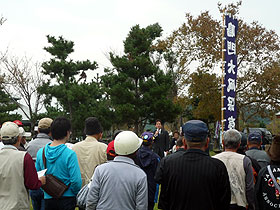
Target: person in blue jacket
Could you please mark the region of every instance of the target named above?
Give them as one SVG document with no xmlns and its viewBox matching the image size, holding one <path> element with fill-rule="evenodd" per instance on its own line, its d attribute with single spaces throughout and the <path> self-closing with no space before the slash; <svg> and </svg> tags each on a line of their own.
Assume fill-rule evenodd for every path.
<svg viewBox="0 0 280 210">
<path fill-rule="evenodd" d="M 160 156 L 153 152 L 152 150 L 152 146 L 154 139 L 154 134 L 151 132 L 144 132 L 141 136 L 141 137 L 143 141 L 142 145 L 139 150 L 138 149 L 137 156 L 135 162 L 142 170 L 146 173 L 148 182 L 148 210 L 153 210 L 154 206 L 154 203 L 157 202 L 158 192 L 158 186 L 154 178 L 158 164 L 160 160 Z"/>
<path fill-rule="evenodd" d="M 66 118 L 62 117 L 57 117 L 51 125 L 51 133 L 54 140 L 39 150 L 37 154 L 36 167 L 37 171 L 45 169 L 43 161 L 43 149 L 45 150 L 46 164 L 47 171 L 46 174 L 52 174 L 60 180 L 67 185 L 70 185 L 67 191 L 63 194 L 61 198 L 56 199 L 44 192 L 45 210 L 74 210 L 76 205 L 76 196 L 81 188 L 82 182 L 81 175 L 77 158 L 76 153 L 70 149 L 65 145 L 69 138 L 71 133 L 71 125 L 70 121 Z"/>
</svg>

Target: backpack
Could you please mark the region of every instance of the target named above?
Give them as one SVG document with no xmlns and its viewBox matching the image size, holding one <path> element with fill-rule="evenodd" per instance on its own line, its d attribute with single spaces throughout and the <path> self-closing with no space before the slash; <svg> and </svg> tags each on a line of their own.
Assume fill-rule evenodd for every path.
<svg viewBox="0 0 280 210">
<path fill-rule="evenodd" d="M 258 176 L 259 170 L 260 172 L 261 167 L 257 161 L 257 160 L 254 159 L 248 156 L 245 157 L 247 157 L 251 160 L 252 164 L 253 174 L 254 178 L 254 182 L 255 184 Z"/>
</svg>

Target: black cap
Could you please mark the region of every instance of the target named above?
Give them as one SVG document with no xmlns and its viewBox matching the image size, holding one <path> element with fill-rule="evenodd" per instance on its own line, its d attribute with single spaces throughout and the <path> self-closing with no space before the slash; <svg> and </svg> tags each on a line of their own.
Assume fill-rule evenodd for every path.
<svg viewBox="0 0 280 210">
<path fill-rule="evenodd" d="M 201 142 L 205 140 L 208 135 L 208 129 L 206 123 L 202 122 L 204 121 L 196 120 L 191 120 L 187 122 L 183 125 L 183 132 L 185 137 L 188 141 L 195 142 Z"/>
</svg>

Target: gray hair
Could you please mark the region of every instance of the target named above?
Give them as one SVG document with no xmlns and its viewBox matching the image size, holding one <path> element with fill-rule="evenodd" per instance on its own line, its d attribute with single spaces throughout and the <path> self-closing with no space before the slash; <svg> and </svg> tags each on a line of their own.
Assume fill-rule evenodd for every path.
<svg viewBox="0 0 280 210">
<path fill-rule="evenodd" d="M 2 143 L 5 145 L 12 145 L 16 144 L 18 140 L 18 136 L 14 137 L 12 137 L 12 138 L 8 140 L 4 140 L 4 142 L 2 139 Z"/>
<path fill-rule="evenodd" d="M 235 129 L 231 129 L 227 131 L 224 134 L 224 144 L 225 148 L 230 149 L 237 149 L 239 144 L 241 143 L 241 139 L 242 137 L 240 133 L 240 132 Z"/>
</svg>

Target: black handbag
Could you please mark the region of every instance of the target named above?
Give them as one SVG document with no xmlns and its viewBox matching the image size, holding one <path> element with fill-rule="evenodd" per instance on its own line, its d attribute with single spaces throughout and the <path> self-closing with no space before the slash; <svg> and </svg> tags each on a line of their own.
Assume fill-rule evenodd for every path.
<svg viewBox="0 0 280 210">
<path fill-rule="evenodd" d="M 46 179 L 46 184 L 41 187 L 45 192 L 54 198 L 60 198 L 68 189 L 70 185 L 67 186 L 67 185 L 63 183 L 63 182 L 53 175 L 51 174 L 47 174 L 45 175 Z M 43 150 L 43 155 L 42 153 L 44 166 L 46 169 L 45 147 Z"/>
</svg>

